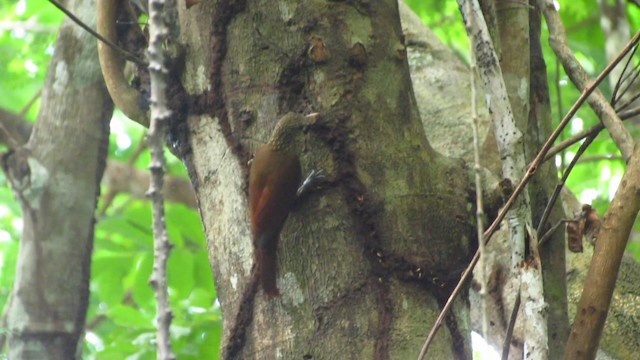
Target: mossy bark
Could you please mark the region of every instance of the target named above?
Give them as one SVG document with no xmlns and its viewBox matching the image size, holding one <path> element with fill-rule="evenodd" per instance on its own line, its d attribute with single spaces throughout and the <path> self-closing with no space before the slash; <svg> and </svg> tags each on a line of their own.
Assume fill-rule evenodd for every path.
<svg viewBox="0 0 640 360">
<path fill-rule="evenodd" d="M 416 357 L 426 334 L 474 250 L 475 238 L 467 171 L 462 162 L 446 158 L 433 151 L 426 139 L 414 99 L 396 1 L 342 2 L 310 1 L 300 3 L 261 1 L 224 1 L 200 4 L 181 14 L 183 40 L 187 44 L 185 86 L 194 104 L 187 125 L 177 137 L 197 192 L 224 319 L 225 335 L 223 346 L 228 357 L 330 359 L 336 357 L 390 359 Z M 299 135 L 303 145 L 298 149 L 304 169 L 323 168 L 328 181 L 289 216 L 280 238 L 278 285 L 283 296 L 271 301 L 249 284 L 253 260 L 247 210 L 247 162 L 256 146 L 267 141 L 278 116 L 290 111 L 302 113 L 320 112 L 318 123 Z M 469 358 L 469 323 L 464 299 L 439 334 L 431 354 L 438 358 Z"/>
</svg>

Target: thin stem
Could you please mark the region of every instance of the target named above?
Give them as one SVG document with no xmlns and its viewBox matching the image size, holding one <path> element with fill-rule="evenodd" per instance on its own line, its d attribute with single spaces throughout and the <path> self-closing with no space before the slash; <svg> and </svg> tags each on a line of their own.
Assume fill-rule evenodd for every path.
<svg viewBox="0 0 640 360">
<path fill-rule="evenodd" d="M 133 54 L 114 43 L 105 38 L 90 27 L 63 6 L 62 4 L 55 0 L 49 0 L 50 4 L 51 3 L 60 10 L 79 26 L 96 38 L 115 50 L 127 59 L 127 60 L 142 66 L 146 66 L 145 62 L 137 57 Z"/>
<path fill-rule="evenodd" d="M 162 360 L 174 360 L 175 356 L 171 348 L 170 325 L 173 318 L 168 298 L 167 279 L 167 264 L 171 245 L 168 238 L 165 219 L 164 199 L 162 193 L 165 160 L 164 153 L 164 124 L 171 116 L 166 95 L 166 81 L 165 76 L 168 72 L 166 65 L 166 51 L 163 45 L 169 34 L 165 7 L 171 6 L 164 0 L 151 0 L 149 8 L 149 32 L 150 38 L 148 50 L 150 80 L 151 88 L 151 114 L 148 135 L 149 147 L 152 155 L 150 167 L 151 177 L 148 195 L 152 200 L 154 240 L 154 261 L 153 270 L 150 281 L 155 291 L 157 302 L 156 306 L 157 338 L 157 359 Z"/>
<path fill-rule="evenodd" d="M 505 337 L 503 344 L 502 355 L 501 360 L 508 360 L 508 357 L 510 349 L 511 341 L 513 336 L 513 332 L 515 325 L 521 302 L 521 291 L 519 286 L 512 310 Z"/>
</svg>

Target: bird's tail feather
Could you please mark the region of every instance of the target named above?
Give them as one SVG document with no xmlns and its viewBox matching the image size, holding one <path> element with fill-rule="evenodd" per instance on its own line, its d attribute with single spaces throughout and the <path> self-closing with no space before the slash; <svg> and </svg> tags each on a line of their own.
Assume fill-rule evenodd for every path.
<svg viewBox="0 0 640 360">
<path fill-rule="evenodd" d="M 261 284 L 266 294 L 271 297 L 278 297 L 280 294 L 276 284 L 277 264 L 276 249 L 271 249 L 268 247 L 258 247 L 256 250 L 256 258 Z"/>
</svg>

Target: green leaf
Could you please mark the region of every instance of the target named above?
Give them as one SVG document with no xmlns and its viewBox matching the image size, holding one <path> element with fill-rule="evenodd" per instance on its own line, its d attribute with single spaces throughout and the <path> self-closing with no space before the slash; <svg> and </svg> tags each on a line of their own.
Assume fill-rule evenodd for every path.
<svg viewBox="0 0 640 360">
<path fill-rule="evenodd" d="M 209 309 L 212 307 L 215 300 L 215 293 L 206 290 L 201 288 L 194 288 L 186 302 L 186 305 L 190 307 L 195 307 L 205 309 Z"/>
<path fill-rule="evenodd" d="M 169 223 L 168 225 L 170 229 L 173 228 L 177 229 L 180 235 L 189 246 L 195 246 L 204 249 L 206 244 L 203 228 L 198 212 L 181 204 L 170 204 L 172 205 L 167 207 L 167 218 Z M 173 236 L 171 238 L 174 243 L 178 244 Z"/>
<path fill-rule="evenodd" d="M 194 285 L 194 254 L 186 250 L 174 249 L 171 252 L 168 262 L 168 277 L 169 287 L 176 292 L 175 296 L 179 298 L 184 298 L 188 297 Z"/>
<path fill-rule="evenodd" d="M 222 335 L 222 321 L 217 321 L 206 331 L 203 332 L 203 340 L 200 347 L 200 351 L 199 355 L 200 359 L 219 359 Z"/>
<path fill-rule="evenodd" d="M 96 294 L 102 302 L 106 303 L 109 307 L 116 306 L 121 303 L 125 293 L 122 282 L 123 274 L 115 271 L 104 271 L 92 277 L 91 285 L 90 286 L 92 293 Z"/>
<path fill-rule="evenodd" d="M 195 255 L 194 260 L 194 286 L 201 288 L 207 291 L 211 292 L 213 297 L 217 296 L 215 288 L 213 274 L 206 251 L 200 251 Z"/>
<path fill-rule="evenodd" d="M 97 358 L 103 360 L 110 360 L 133 359 L 137 358 L 133 354 L 140 350 L 136 346 L 132 344 L 130 340 L 126 341 L 121 341 L 113 342 L 109 344 L 103 349 L 97 352 Z"/>
<path fill-rule="evenodd" d="M 150 253 L 141 253 L 138 257 L 136 264 L 132 269 L 128 277 L 127 283 L 130 284 L 132 292 L 132 296 L 136 304 L 141 307 L 150 311 L 154 311 L 155 307 L 155 300 L 153 290 L 149 282 L 153 267 L 153 255 Z"/>
<path fill-rule="evenodd" d="M 107 311 L 107 315 L 113 320 L 115 324 L 126 327 L 135 327 L 142 328 L 153 329 L 153 318 L 145 316 L 145 312 L 139 310 L 129 306 L 121 305 L 117 305 L 112 307 Z"/>
<path fill-rule="evenodd" d="M 124 249 L 151 248 L 153 243 L 153 238 L 150 225 L 139 221 L 135 217 L 121 216 L 112 216 L 103 219 L 97 223 L 96 229 L 98 236 L 106 238 L 114 245 Z"/>
</svg>

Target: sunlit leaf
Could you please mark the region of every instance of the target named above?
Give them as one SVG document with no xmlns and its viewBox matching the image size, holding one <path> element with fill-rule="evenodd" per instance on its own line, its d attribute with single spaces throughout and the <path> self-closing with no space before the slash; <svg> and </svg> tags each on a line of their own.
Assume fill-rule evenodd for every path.
<svg viewBox="0 0 640 360">
<path fill-rule="evenodd" d="M 107 315 L 117 324 L 121 326 L 130 327 L 149 328 L 153 329 L 152 322 L 152 318 L 145 316 L 144 313 L 132 307 L 123 305 L 114 306 L 108 310 Z"/>
</svg>

